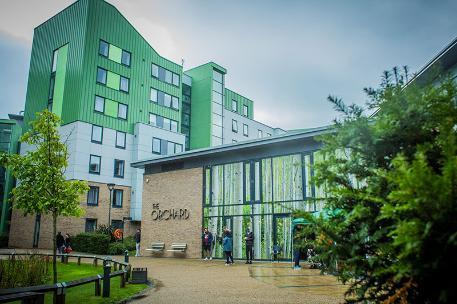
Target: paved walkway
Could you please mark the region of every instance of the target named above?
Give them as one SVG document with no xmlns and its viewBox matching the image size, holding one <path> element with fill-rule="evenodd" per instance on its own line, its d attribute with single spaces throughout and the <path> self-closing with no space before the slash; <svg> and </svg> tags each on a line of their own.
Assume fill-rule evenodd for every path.
<svg viewBox="0 0 457 304">
<path fill-rule="evenodd" d="M 223 261 L 219 260 L 208 261 L 185 259 L 139 257 L 141 258 L 131 258 L 130 262 L 135 267 L 148 267 L 148 277 L 153 279 L 155 287 L 147 292 L 145 297 L 132 302 L 135 303 L 262 303 L 342 303 L 345 286 L 341 285 L 334 277 L 321 275 L 318 270 L 305 269 L 299 270 L 293 270 L 288 263 L 255 263 L 251 265 L 247 265 L 240 261 L 231 266 L 225 266 Z"/>
</svg>

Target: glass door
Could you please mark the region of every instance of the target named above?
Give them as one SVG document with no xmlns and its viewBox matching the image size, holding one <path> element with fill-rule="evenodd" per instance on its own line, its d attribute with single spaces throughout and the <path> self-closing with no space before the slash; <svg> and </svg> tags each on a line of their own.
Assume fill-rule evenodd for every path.
<svg viewBox="0 0 457 304">
<path fill-rule="evenodd" d="M 291 233 L 292 225 L 291 216 L 287 214 L 275 214 L 273 217 L 273 250 L 279 251 L 278 258 L 285 260 L 290 260 L 292 256 L 292 250 Z"/>
</svg>

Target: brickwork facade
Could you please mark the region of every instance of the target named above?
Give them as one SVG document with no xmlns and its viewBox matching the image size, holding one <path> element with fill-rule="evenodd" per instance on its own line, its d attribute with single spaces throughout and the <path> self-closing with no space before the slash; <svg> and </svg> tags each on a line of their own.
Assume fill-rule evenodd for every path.
<svg viewBox="0 0 457 304">
<path fill-rule="evenodd" d="M 165 251 L 154 256 L 171 257 L 201 258 L 202 210 L 202 195 L 203 172 L 202 168 L 196 168 L 146 175 L 144 175 L 142 218 L 142 225 L 141 252 L 144 256 L 152 254 L 144 249 L 151 247 L 151 243 L 160 242 L 165 242 Z M 187 243 L 187 249 L 185 253 L 169 252 L 172 243 Z"/>
<path fill-rule="evenodd" d="M 110 195 L 107 184 L 88 182 L 89 185 L 99 187 L 99 191 L 98 206 L 93 206 L 87 205 L 87 196 L 86 194 L 81 197 L 81 207 L 86 211 L 80 218 L 70 217 L 62 217 L 58 218 L 57 227 L 57 231 L 61 231 L 64 234 L 69 233 L 71 237 L 85 231 L 86 223 L 86 219 L 97 219 L 97 225 L 108 224 L 109 203 Z M 9 246 L 16 248 L 32 248 L 33 244 L 33 238 L 35 227 L 35 215 L 24 217 L 21 211 L 14 209 L 12 214 L 9 241 Z M 38 248 L 47 249 L 51 249 L 53 240 L 52 229 L 52 217 L 48 216 L 42 216 L 41 219 Z M 123 189 L 123 195 L 122 208 L 111 208 L 111 220 L 123 220 L 123 218 L 129 216 L 130 208 L 130 199 L 131 191 L 130 187 L 116 186 L 115 189 Z M 134 234 L 139 225 L 128 221 L 124 223 L 125 236 Z"/>
</svg>

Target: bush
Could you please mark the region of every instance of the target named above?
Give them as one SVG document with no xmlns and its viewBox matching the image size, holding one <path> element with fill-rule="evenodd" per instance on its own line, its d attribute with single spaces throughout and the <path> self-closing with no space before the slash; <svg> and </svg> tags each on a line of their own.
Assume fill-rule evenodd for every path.
<svg viewBox="0 0 457 304">
<path fill-rule="evenodd" d="M 74 237 L 72 241 L 72 249 L 79 252 L 83 252 L 99 254 L 107 254 L 110 243 L 110 236 L 105 234 L 97 233 L 81 233 Z"/>
<path fill-rule="evenodd" d="M 9 239 L 7 234 L 0 234 L 0 248 L 4 248 L 8 247 L 8 239 Z"/>
<path fill-rule="evenodd" d="M 49 257 L 34 256 L 8 258 L 8 260 L 0 260 L 0 289 L 23 287 L 45 284 L 50 277 L 50 261 Z"/>
<path fill-rule="evenodd" d="M 123 242 L 119 241 L 112 243 L 109 244 L 108 254 L 113 255 L 123 255 L 125 251 L 125 250 L 130 251 L 134 250 L 136 249 L 136 245 L 134 240 L 133 237 L 126 237 Z"/>
</svg>

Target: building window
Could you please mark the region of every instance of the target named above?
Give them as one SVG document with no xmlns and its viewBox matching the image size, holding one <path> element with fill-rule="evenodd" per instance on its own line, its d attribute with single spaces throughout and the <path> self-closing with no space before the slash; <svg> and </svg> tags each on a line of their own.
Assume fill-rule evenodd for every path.
<svg viewBox="0 0 457 304">
<path fill-rule="evenodd" d="M 237 112 L 238 106 L 237 102 L 236 100 L 232 100 L 232 111 Z"/>
<path fill-rule="evenodd" d="M 165 93 L 164 96 L 164 98 L 163 105 L 167 107 L 171 107 L 171 95 Z"/>
<path fill-rule="evenodd" d="M 99 187 L 94 186 L 90 186 L 87 196 L 87 205 L 97 206 L 98 205 L 99 197 Z"/>
<path fill-rule="evenodd" d="M 152 65 L 152 71 L 151 73 L 152 77 L 158 78 L 159 76 L 159 67 L 157 65 L 153 64 Z"/>
<path fill-rule="evenodd" d="M 150 113 L 149 116 L 149 124 L 153 126 L 157 126 L 157 115 Z"/>
<path fill-rule="evenodd" d="M 179 87 L 180 83 L 180 75 L 179 75 L 168 70 L 155 64 L 151 64 L 151 76 L 169 84 L 171 84 Z"/>
<path fill-rule="evenodd" d="M 127 66 L 130 67 L 131 55 L 131 53 L 127 51 L 123 50 L 122 51 L 121 62 L 122 64 Z"/>
<path fill-rule="evenodd" d="M 122 220 L 112 220 L 111 222 L 111 226 L 115 229 L 124 229 L 124 224 Z"/>
<path fill-rule="evenodd" d="M 127 105 L 119 103 L 118 106 L 118 118 L 125 119 L 127 119 L 127 109 L 128 109 Z"/>
<path fill-rule="evenodd" d="M 103 69 L 99 67 L 97 69 L 97 83 L 103 84 L 106 85 L 107 77 L 107 70 Z"/>
<path fill-rule="evenodd" d="M 128 93 L 129 91 L 129 78 L 128 78 L 121 76 L 120 77 L 120 91 L 122 91 Z"/>
<path fill-rule="evenodd" d="M 167 153 L 168 155 L 173 154 L 174 154 L 175 150 L 175 143 L 170 141 L 168 141 L 167 144 Z"/>
<path fill-rule="evenodd" d="M 94 110 L 97 112 L 104 113 L 105 100 L 104 98 L 99 96 L 95 96 L 95 101 Z"/>
<path fill-rule="evenodd" d="M 174 132 L 178 132 L 178 125 L 177 121 L 173 120 L 170 120 L 170 130 Z"/>
<path fill-rule="evenodd" d="M 248 106 L 247 105 L 243 105 L 243 114 L 244 116 L 248 116 Z"/>
<path fill-rule="evenodd" d="M 116 142 L 115 146 L 118 148 L 122 148 L 125 149 L 126 145 L 126 132 L 116 131 Z"/>
<path fill-rule="evenodd" d="M 153 138 L 152 148 L 152 152 L 156 154 L 161 154 L 161 139 L 157 138 Z"/>
<path fill-rule="evenodd" d="M 213 70 L 213 79 L 218 82 L 221 83 L 223 83 L 223 74 L 215 70 Z"/>
<path fill-rule="evenodd" d="M 165 79 L 164 81 L 171 84 L 172 82 L 172 72 L 168 70 L 165 70 Z"/>
<path fill-rule="evenodd" d="M 92 142 L 100 144 L 102 143 L 103 131 L 103 127 L 95 125 L 92 125 L 92 129 L 91 140 Z"/>
<path fill-rule="evenodd" d="M 53 52 L 52 66 L 51 73 L 56 72 L 57 67 L 58 53 L 58 49 Z"/>
<path fill-rule="evenodd" d="M 122 160 L 115 159 L 114 162 L 114 177 L 124 178 L 124 172 L 125 162 L 126 161 Z"/>
<path fill-rule="evenodd" d="M 123 190 L 119 189 L 114 189 L 113 192 L 113 198 L 112 207 L 117 208 L 122 208 L 123 200 Z"/>
<path fill-rule="evenodd" d="M 55 81 L 55 74 L 53 74 L 52 76 L 51 74 L 49 89 L 48 96 L 48 100 L 53 100 L 54 93 Z"/>
<path fill-rule="evenodd" d="M 248 125 L 247 124 L 243 124 L 243 134 L 244 136 L 248 136 Z"/>
<path fill-rule="evenodd" d="M 150 95 L 150 101 L 155 102 L 157 103 L 158 101 L 158 91 L 155 89 L 151 88 Z"/>
<path fill-rule="evenodd" d="M 172 79 L 173 85 L 178 86 L 179 86 L 180 82 L 180 76 L 177 74 L 173 73 Z"/>
<path fill-rule="evenodd" d="M 85 232 L 94 232 L 96 230 L 97 224 L 97 219 L 94 219 L 86 218 L 85 227 Z"/>
<path fill-rule="evenodd" d="M 163 128 L 167 130 L 170 130 L 171 124 L 171 123 L 170 119 L 166 118 L 163 118 Z"/>
<path fill-rule="evenodd" d="M 258 138 L 262 138 L 263 137 L 263 133 L 262 130 L 259 129 L 258 132 Z"/>
<path fill-rule="evenodd" d="M 108 55 L 109 49 L 109 44 L 106 42 L 102 40 L 100 40 L 99 49 L 99 54 L 105 57 L 108 57 L 109 53 Z"/>
<path fill-rule="evenodd" d="M 96 155 L 90 155 L 89 169 L 89 173 L 96 174 L 100 174 L 101 161 L 101 157 Z"/>
<path fill-rule="evenodd" d="M 237 121 L 232 119 L 232 131 L 236 133 L 238 132 L 238 126 Z"/>
<path fill-rule="evenodd" d="M 183 148 L 182 144 L 175 144 L 175 153 L 181 153 L 183 149 Z"/>
<path fill-rule="evenodd" d="M 174 109 L 178 110 L 179 108 L 179 98 L 178 98 L 174 96 L 172 96 L 172 102 L 171 107 Z"/>
</svg>

